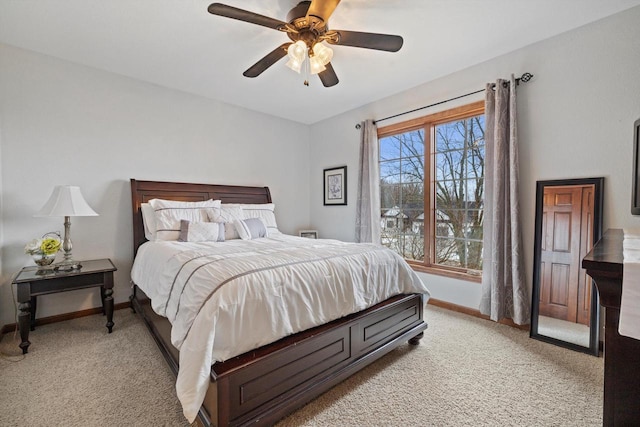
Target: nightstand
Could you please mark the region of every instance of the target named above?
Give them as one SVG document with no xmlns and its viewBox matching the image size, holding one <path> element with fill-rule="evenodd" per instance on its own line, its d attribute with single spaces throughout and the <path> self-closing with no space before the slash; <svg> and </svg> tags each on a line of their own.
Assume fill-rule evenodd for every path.
<svg viewBox="0 0 640 427">
<path fill-rule="evenodd" d="M 117 270 L 109 258 L 96 260 L 80 261 L 81 268 L 67 271 L 56 271 L 52 269 L 38 269 L 38 267 L 24 267 L 13 281 L 17 287 L 17 298 L 20 312 L 18 322 L 22 341 L 19 345 L 25 355 L 28 351 L 29 343 L 29 331 L 34 329 L 38 296 L 54 293 L 100 286 L 103 311 L 106 315 L 108 332 L 111 333 L 114 325 L 113 320 L 114 303 L 113 298 L 113 272 Z"/>
</svg>

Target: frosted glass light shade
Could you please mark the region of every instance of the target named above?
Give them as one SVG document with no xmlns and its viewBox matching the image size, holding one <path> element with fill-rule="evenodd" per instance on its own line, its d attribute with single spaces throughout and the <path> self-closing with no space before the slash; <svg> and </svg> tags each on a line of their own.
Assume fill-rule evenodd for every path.
<svg viewBox="0 0 640 427">
<path fill-rule="evenodd" d="M 299 40 L 295 43 L 293 43 L 287 48 L 287 53 L 289 60 L 286 64 L 286 66 L 295 71 L 300 73 L 302 65 L 307 55 L 307 46 L 303 41 Z"/>
<path fill-rule="evenodd" d="M 311 56 L 313 57 L 310 57 L 310 73 L 313 74 L 317 74 L 320 72 L 324 71 L 326 68 L 322 61 L 319 57 L 315 56 Z"/>
<path fill-rule="evenodd" d="M 78 186 L 70 186 L 55 186 L 50 197 L 41 210 L 33 216 L 37 217 L 94 216 L 99 216 L 88 204 L 83 197 Z"/>
<path fill-rule="evenodd" d="M 298 41 L 290 45 L 287 50 L 288 56 L 293 59 L 293 58 L 297 59 L 303 63 L 307 49 L 306 45 L 303 41 L 299 40 Z"/>
<path fill-rule="evenodd" d="M 333 50 L 321 43 L 316 43 L 312 49 L 315 57 L 317 57 L 321 62 L 323 66 L 330 62 L 333 56 Z"/>
<path fill-rule="evenodd" d="M 298 73 L 302 72 L 301 71 L 302 61 L 298 61 L 298 60 L 294 58 L 290 58 L 288 62 L 287 61 L 286 66 L 295 71 Z"/>
</svg>

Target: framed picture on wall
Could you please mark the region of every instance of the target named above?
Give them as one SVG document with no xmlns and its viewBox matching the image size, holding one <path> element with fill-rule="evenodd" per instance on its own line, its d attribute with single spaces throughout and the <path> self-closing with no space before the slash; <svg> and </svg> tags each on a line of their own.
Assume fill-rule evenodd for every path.
<svg viewBox="0 0 640 427">
<path fill-rule="evenodd" d="M 347 205 L 347 166 L 343 166 L 341 167 L 324 169 L 324 206 L 339 205 Z"/>
<path fill-rule="evenodd" d="M 640 141 L 640 118 L 634 122 L 634 143 L 633 166 L 632 189 L 632 200 L 631 213 L 634 215 L 640 215 Z"/>
<path fill-rule="evenodd" d="M 300 230 L 299 232 L 299 236 L 301 237 L 313 239 L 318 239 L 318 234 L 317 230 Z"/>
</svg>

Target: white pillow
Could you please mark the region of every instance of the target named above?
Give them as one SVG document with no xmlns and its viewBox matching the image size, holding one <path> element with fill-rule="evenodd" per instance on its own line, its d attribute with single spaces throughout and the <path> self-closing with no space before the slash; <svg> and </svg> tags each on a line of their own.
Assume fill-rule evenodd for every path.
<svg viewBox="0 0 640 427">
<path fill-rule="evenodd" d="M 177 240 L 180 233 L 180 220 L 185 220 L 197 222 L 208 222 L 209 218 L 219 215 L 221 200 L 210 200 L 199 202 L 190 202 L 174 201 L 159 199 L 153 199 L 148 202 L 153 208 L 155 212 L 156 228 L 156 236 L 155 240 Z"/>
<path fill-rule="evenodd" d="M 242 209 L 239 204 L 221 204 L 221 208 L 218 215 L 210 216 L 209 220 L 213 222 L 220 222 L 225 223 L 225 240 L 241 239 L 234 225 L 235 221 L 244 219 Z"/>
<path fill-rule="evenodd" d="M 225 226 L 223 223 L 207 222 L 194 222 L 186 220 L 180 220 L 180 231 L 178 241 L 185 242 L 202 242 L 207 241 L 220 242 L 224 242 L 224 234 Z"/>
<path fill-rule="evenodd" d="M 240 204 L 245 219 L 252 218 L 261 218 L 264 222 L 267 228 L 268 235 L 281 234 L 278 228 L 275 216 L 275 204 L 271 203 L 265 204 Z"/>
<path fill-rule="evenodd" d="M 234 225 L 239 235 L 242 240 L 250 240 L 260 238 L 267 237 L 267 231 L 266 226 L 264 222 L 261 218 L 249 218 L 244 220 L 238 220 L 234 221 Z"/>
<path fill-rule="evenodd" d="M 155 212 L 152 206 L 148 203 L 141 203 L 141 212 L 143 220 L 145 238 L 150 241 L 154 241 L 156 236 L 156 229 Z"/>
</svg>

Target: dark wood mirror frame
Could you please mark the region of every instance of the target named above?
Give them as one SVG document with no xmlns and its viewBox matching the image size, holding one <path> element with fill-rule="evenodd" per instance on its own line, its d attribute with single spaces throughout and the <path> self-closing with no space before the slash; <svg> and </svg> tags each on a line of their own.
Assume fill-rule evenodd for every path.
<svg viewBox="0 0 640 427">
<path fill-rule="evenodd" d="M 589 322 L 589 347 L 583 346 L 545 335 L 540 334 L 538 328 L 538 320 L 540 309 L 540 299 L 542 240 L 544 194 L 545 188 L 552 187 L 594 185 L 593 214 L 593 245 L 602 237 L 603 195 L 604 177 L 597 178 L 568 179 L 560 180 L 538 181 L 536 185 L 536 201 L 534 249 L 533 284 L 530 337 L 536 339 L 563 347 L 597 356 L 599 355 L 599 331 L 600 317 L 598 292 L 592 279 L 587 276 L 591 287 L 591 298 Z"/>
</svg>

